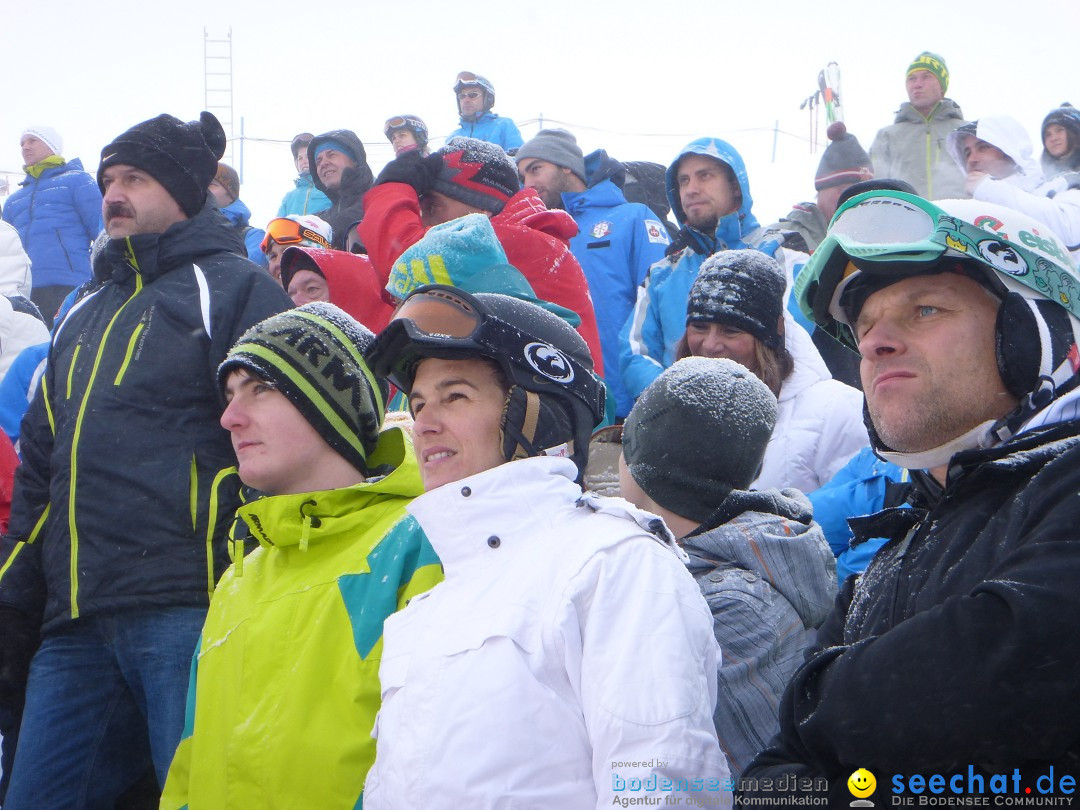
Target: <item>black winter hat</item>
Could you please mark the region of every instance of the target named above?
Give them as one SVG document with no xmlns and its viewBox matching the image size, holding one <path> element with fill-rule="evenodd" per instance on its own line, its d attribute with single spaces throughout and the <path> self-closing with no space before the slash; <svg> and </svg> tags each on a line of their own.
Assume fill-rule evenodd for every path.
<svg viewBox="0 0 1080 810">
<path fill-rule="evenodd" d="M 496 214 L 501 212 L 506 202 L 521 189 L 517 168 L 502 148 L 495 144 L 473 138 L 454 137 L 435 153 L 443 159 L 431 189 L 467 205 Z"/>
<path fill-rule="evenodd" d="M 1074 147 L 1080 146 L 1080 110 L 1065 102 L 1059 107 L 1051 111 L 1045 118 L 1042 124 L 1041 131 L 1042 140 L 1045 141 L 1046 131 L 1049 125 L 1056 124 L 1065 128 L 1070 135 L 1070 145 Z"/>
<path fill-rule="evenodd" d="M 815 189 L 819 191 L 830 187 L 847 186 L 873 177 L 873 167 L 870 158 L 855 136 L 849 133 L 843 121 L 837 121 L 829 126 L 827 132 L 830 143 L 823 153 L 815 178 Z"/>
<path fill-rule="evenodd" d="M 758 474 L 775 423 L 778 400 L 758 377 L 737 362 L 722 358 L 686 357 L 668 368 L 642 392 L 623 426 L 623 454 L 629 472 L 640 488 L 659 505 L 683 517 L 703 524 L 720 506 L 732 490 L 746 490 Z"/>
<path fill-rule="evenodd" d="M 771 349 L 778 349 L 784 345 L 784 340 L 779 331 L 779 322 L 783 312 L 786 276 L 776 261 L 757 250 L 744 249 L 720 251 L 709 257 L 702 265 L 690 292 L 687 311 L 687 324 L 697 321 L 724 323 L 733 325 L 749 333 Z"/>
<path fill-rule="evenodd" d="M 205 203 L 209 184 L 214 178 L 227 142 L 226 135 L 218 119 L 210 112 L 202 111 L 198 121 L 185 123 L 166 113 L 135 125 L 102 149 L 97 178 L 100 190 L 105 193 L 103 181 L 104 172 L 108 167 L 120 164 L 129 165 L 147 172 L 165 188 L 189 218 L 198 213 Z"/>
</svg>

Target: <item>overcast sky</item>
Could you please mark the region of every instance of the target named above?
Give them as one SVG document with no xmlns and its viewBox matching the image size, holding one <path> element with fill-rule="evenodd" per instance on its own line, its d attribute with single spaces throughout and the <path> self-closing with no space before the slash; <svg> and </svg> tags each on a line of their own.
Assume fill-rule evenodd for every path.
<svg viewBox="0 0 1080 810">
<path fill-rule="evenodd" d="M 602 147 L 615 157 L 668 163 L 686 142 L 702 135 L 722 136 L 746 158 L 757 217 L 764 225 L 813 195 L 813 176 L 825 139 L 824 114 L 819 115 L 819 154 L 811 153 L 812 117 L 798 105 L 816 89 L 817 72 L 832 60 L 840 64 L 846 124 L 867 149 L 904 99 L 905 68 L 922 49 L 942 54 L 952 74 L 948 93 L 970 118 L 1001 113 L 1014 115 L 1037 141 L 1041 119 L 1066 99 L 1080 105 L 1080 84 L 1071 42 L 1080 17 L 1076 0 L 986 1 L 978 4 L 771 0 L 767 3 L 673 0 L 646 3 L 635 0 L 547 0 L 543 3 L 412 0 L 306 3 L 189 0 L 185 2 L 54 0 L 46 6 L 12 2 L 5 10 L 5 71 L 8 95 L 0 128 L 0 170 L 20 179 L 19 133 L 30 124 L 52 125 L 64 138 L 64 154 L 94 170 L 102 147 L 128 126 L 164 111 L 190 121 L 204 106 L 204 26 L 215 39 L 232 34 L 234 136 L 244 121 L 242 197 L 253 210 L 256 225 L 273 216 L 294 175 L 287 143 L 296 132 L 351 128 L 362 138 L 376 173 L 392 154 L 381 127 L 390 115 L 409 111 L 425 119 L 436 142 L 457 125 L 452 84 L 458 71 L 471 70 L 490 78 L 497 92 L 496 112 L 516 119 L 526 139 L 537 132 L 540 117 L 574 131 L 585 152 Z M 234 140 L 234 161 L 240 169 L 239 140 Z"/>
</svg>

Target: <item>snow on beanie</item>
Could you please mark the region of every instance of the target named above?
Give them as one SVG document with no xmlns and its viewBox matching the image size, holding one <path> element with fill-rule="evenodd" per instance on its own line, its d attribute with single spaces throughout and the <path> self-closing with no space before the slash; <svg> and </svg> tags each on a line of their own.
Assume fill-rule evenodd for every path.
<svg viewBox="0 0 1080 810">
<path fill-rule="evenodd" d="M 100 190 L 105 193 L 103 181 L 105 169 L 116 164 L 129 165 L 145 171 L 162 184 L 189 218 L 198 213 L 205 203 L 209 185 L 216 175 L 218 163 L 226 148 L 226 135 L 218 119 L 210 112 L 202 111 L 198 121 L 185 123 L 166 113 L 135 125 L 102 149 L 97 178 Z"/>
<path fill-rule="evenodd" d="M 360 472 L 368 473 L 367 457 L 375 448 L 382 422 L 388 390 L 387 383 L 374 376 L 362 356 L 374 339 L 373 333 L 335 305 L 323 302 L 314 302 L 270 317 L 252 327 L 238 339 L 218 369 L 218 383 L 223 388 L 229 373 L 242 368 L 270 383 L 290 401 L 326 442 Z"/>
<path fill-rule="evenodd" d="M 776 350 L 785 344 L 779 330 L 779 323 L 783 310 L 786 281 L 785 274 L 775 260 L 756 250 L 745 249 L 720 251 L 709 257 L 702 265 L 689 294 L 686 322 L 712 322 L 730 324 L 747 332 L 759 340 L 768 348 Z"/>
<path fill-rule="evenodd" d="M 850 185 L 873 177 L 873 168 L 870 158 L 855 136 L 847 131 L 846 126 L 843 121 L 836 121 L 828 127 L 827 134 L 830 141 L 822 156 L 815 179 L 815 189 L 819 191 L 833 187 Z"/>
<path fill-rule="evenodd" d="M 643 391 L 625 421 L 623 429 L 623 454 L 629 473 L 645 493 L 659 505 L 683 517 L 702 523 L 714 513 L 732 490 L 746 490 L 757 475 L 776 420 L 777 400 L 765 384 L 742 365 L 725 358 L 688 357 L 674 363 Z"/>
<path fill-rule="evenodd" d="M 501 212 L 506 202 L 521 188 L 516 167 L 499 145 L 472 138 L 454 137 L 435 153 L 442 157 L 442 164 L 431 189 L 467 205 L 496 214 Z"/>
<path fill-rule="evenodd" d="M 62 139 L 56 130 L 52 127 L 40 126 L 31 126 L 24 130 L 20 136 L 20 141 L 27 135 L 34 137 L 46 144 L 50 149 L 54 155 L 61 156 L 63 151 L 63 143 Z"/>
<path fill-rule="evenodd" d="M 574 135 L 565 129 L 544 129 L 518 149 L 513 158 L 519 163 L 526 158 L 543 160 L 560 167 L 567 168 L 584 183 L 586 179 L 583 153 L 577 143 Z"/>
<path fill-rule="evenodd" d="M 938 80 L 943 94 L 947 93 L 949 82 L 949 71 L 943 58 L 935 53 L 924 51 L 917 56 L 906 71 L 905 78 L 917 70 L 926 70 L 933 74 Z"/>
</svg>

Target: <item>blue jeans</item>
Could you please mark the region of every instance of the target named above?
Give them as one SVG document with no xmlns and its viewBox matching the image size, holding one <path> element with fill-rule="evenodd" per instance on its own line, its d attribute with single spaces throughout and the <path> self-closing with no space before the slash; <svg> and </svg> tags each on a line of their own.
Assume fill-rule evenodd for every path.
<svg viewBox="0 0 1080 810">
<path fill-rule="evenodd" d="M 152 760 L 159 784 L 163 785 L 183 729 L 190 665 L 207 609 L 178 607 L 149 609 L 78 619 L 46 634 L 32 661 L 12 778 L 4 806 L 5 810 L 36 810 L 78 808 L 112 808 L 116 798 L 138 778 Z"/>
</svg>

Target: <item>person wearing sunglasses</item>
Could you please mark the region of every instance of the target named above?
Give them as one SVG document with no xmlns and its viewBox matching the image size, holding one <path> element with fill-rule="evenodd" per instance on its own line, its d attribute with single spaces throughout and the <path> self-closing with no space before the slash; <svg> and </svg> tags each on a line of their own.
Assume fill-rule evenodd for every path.
<svg viewBox="0 0 1080 810">
<path fill-rule="evenodd" d="M 482 76 L 466 71 L 458 74 L 454 87 L 460 118 L 460 126 L 447 136 L 447 140 L 457 136 L 474 138 L 496 144 L 508 151 L 521 146 L 523 142 L 522 136 L 513 120 L 491 112 L 495 102 L 495 92 L 492 83 Z"/>
<path fill-rule="evenodd" d="M 780 733 L 744 775 L 750 798 L 755 780 L 824 777 L 831 786 L 830 806 L 848 806 L 847 778 L 859 767 L 890 775 L 893 798 L 912 797 L 934 784 L 948 796 L 988 791 L 994 780 L 1018 794 L 1037 784 L 1042 795 L 1071 795 L 1080 751 L 1080 711 L 1074 671 L 1080 648 L 1074 620 L 1080 611 L 1080 556 L 1076 528 L 1080 515 L 1080 363 L 1080 276 L 1060 239 L 1042 223 L 1004 207 L 975 200 L 928 201 L 903 192 L 881 191 L 856 195 L 838 210 L 827 236 L 797 280 L 795 294 L 808 317 L 860 352 L 867 424 L 877 455 L 912 471 L 912 509 L 892 509 L 855 521 L 856 537 L 888 537 L 862 576 L 848 578 L 806 661 L 787 688 L 780 712 Z"/>
<path fill-rule="evenodd" d="M 281 275 L 281 258 L 286 248 L 293 245 L 329 249 L 332 241 L 332 230 L 328 223 L 317 217 L 302 215 L 291 215 L 273 219 L 268 223 L 265 236 L 262 241 L 260 248 L 267 258 L 269 274 L 280 281 Z"/>
<path fill-rule="evenodd" d="M 528 302 L 496 294 L 471 294 L 440 284 L 412 291 L 367 355 L 370 366 L 409 395 L 415 448 L 425 492 L 408 507 L 442 561 L 447 579 L 386 622 L 380 674 L 383 702 L 376 728 L 376 760 L 365 786 L 364 807 L 556 807 L 571 810 L 609 806 L 620 796 L 656 800 L 684 779 L 681 797 L 703 806 L 730 806 L 730 776 L 712 724 L 718 654 L 708 608 L 662 521 L 621 501 L 583 494 L 577 482 L 587 461 L 589 434 L 603 415 L 605 394 L 582 338 L 560 318 Z"/>
</svg>

